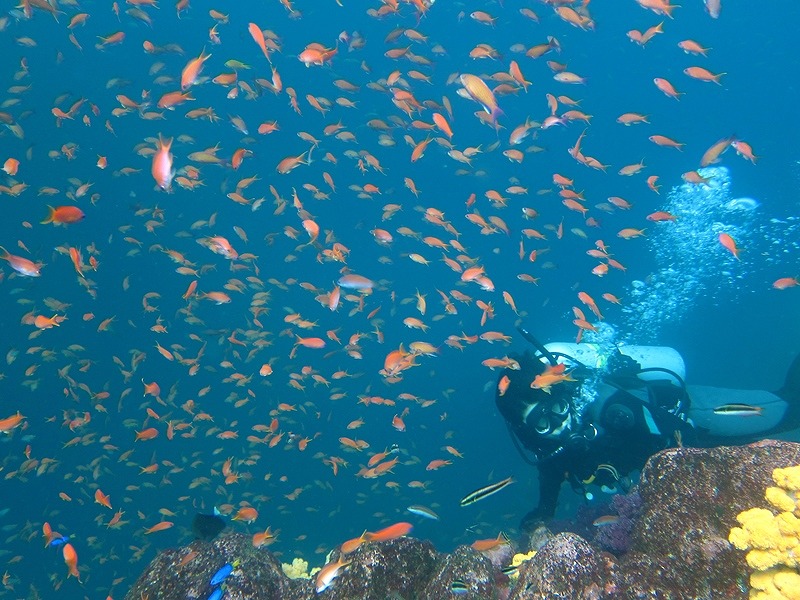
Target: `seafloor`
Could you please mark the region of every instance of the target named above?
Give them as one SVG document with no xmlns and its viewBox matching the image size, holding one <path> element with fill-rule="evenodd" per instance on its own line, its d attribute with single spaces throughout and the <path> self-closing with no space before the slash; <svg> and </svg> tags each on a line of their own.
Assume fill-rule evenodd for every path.
<svg viewBox="0 0 800 600">
<path fill-rule="evenodd" d="M 448 554 L 438 552 L 429 542 L 411 537 L 363 544 L 346 557 L 350 562 L 326 590 L 315 593 L 315 578 L 288 578 L 277 559 L 266 549 L 253 547 L 249 536 L 227 532 L 210 542 L 196 541 L 185 547 L 165 550 L 147 567 L 127 595 L 125 600 L 206 600 L 214 594 L 227 600 L 301 600 L 315 598 L 374 600 L 463 598 L 468 599 L 550 600 L 563 599 L 637 599 L 707 600 L 756 598 L 759 592 L 750 590 L 752 570 L 744 552 L 728 541 L 731 529 L 740 525 L 736 516 L 754 506 L 779 512 L 765 500 L 765 489 L 774 485 L 773 470 L 800 464 L 800 444 L 769 440 L 746 446 L 705 449 L 685 448 L 665 450 L 653 456 L 642 472 L 636 496 L 621 497 L 614 504 L 621 518 L 590 540 L 570 532 L 553 534 L 544 527 L 500 553 L 481 553 L 465 545 Z M 537 550 L 511 578 L 501 571 L 514 554 Z M 236 566 L 217 591 L 210 584 L 211 576 L 226 562 Z M 330 560 L 340 558 L 336 550 Z M 190 552 L 197 552 L 187 563 Z"/>
</svg>

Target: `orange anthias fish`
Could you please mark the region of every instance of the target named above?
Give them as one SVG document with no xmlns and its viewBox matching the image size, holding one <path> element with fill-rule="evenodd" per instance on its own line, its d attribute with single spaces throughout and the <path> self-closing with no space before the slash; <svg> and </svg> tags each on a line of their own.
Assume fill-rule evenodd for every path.
<svg viewBox="0 0 800 600">
<path fill-rule="evenodd" d="M 169 521 L 161 521 L 150 527 L 146 529 L 144 533 L 147 535 L 158 532 L 163 531 L 170 528 L 174 526 L 174 523 Z"/>
<path fill-rule="evenodd" d="M 0 420 L 0 433 L 7 433 L 15 428 L 20 425 L 22 421 L 25 417 L 18 412 L 16 414 L 6 418 Z"/>
<path fill-rule="evenodd" d="M 679 101 L 679 96 L 682 95 L 682 92 L 677 92 L 673 85 L 665 79 L 661 78 L 655 78 L 653 81 L 657 88 L 661 91 L 666 95 Z"/>
<path fill-rule="evenodd" d="M 495 549 L 499 546 L 509 544 L 509 540 L 502 531 L 496 538 L 493 538 L 477 540 L 471 544 L 471 547 L 478 552 L 484 552 Z"/>
<path fill-rule="evenodd" d="M 173 156 L 170 151 L 173 139 L 171 138 L 164 141 L 159 134 L 157 145 L 157 150 L 153 155 L 151 171 L 153 177 L 158 187 L 165 191 L 170 191 L 172 180 L 175 174 L 173 167 Z"/>
<path fill-rule="evenodd" d="M 211 57 L 211 54 L 205 54 L 205 51 L 202 51 L 200 56 L 189 61 L 183 70 L 181 76 L 181 88 L 183 92 L 194 85 L 197 79 L 205 61 Z"/>
<path fill-rule="evenodd" d="M 317 66 L 321 66 L 325 63 L 330 61 L 338 52 L 338 46 L 332 49 L 325 48 L 325 47 L 318 43 L 311 43 L 298 55 L 298 59 L 308 67 L 313 65 Z"/>
<path fill-rule="evenodd" d="M 507 375 L 503 375 L 499 381 L 497 387 L 497 391 L 498 395 L 502 397 L 507 391 L 510 384 L 510 379 Z"/>
<path fill-rule="evenodd" d="M 54 327 L 60 326 L 60 323 L 67 319 L 66 317 L 55 315 L 49 318 L 42 315 L 37 315 L 34 320 L 34 324 L 36 328 L 43 329 L 48 329 Z"/>
<path fill-rule="evenodd" d="M 389 541 L 409 534 L 413 528 L 412 524 L 405 522 L 399 522 L 373 533 L 374 532 L 367 532 L 363 535 L 367 541 L 374 542 Z"/>
<path fill-rule="evenodd" d="M 479 103 L 490 116 L 491 123 L 496 127 L 497 125 L 497 118 L 503 113 L 498 104 L 494 94 L 480 77 L 469 74 L 461 74 L 460 81 L 469 98 Z"/>
<path fill-rule="evenodd" d="M 659 15 L 665 15 L 670 18 L 672 18 L 672 12 L 675 8 L 679 8 L 679 5 L 671 5 L 668 0 L 636 0 L 640 6 L 650 10 Z"/>
<path fill-rule="evenodd" d="M 251 36 L 256 43 L 259 47 L 267 60 L 271 62 L 268 50 L 266 46 L 266 42 L 263 31 L 261 29 L 257 24 L 251 22 L 248 25 L 248 30 Z"/>
<path fill-rule="evenodd" d="M 449 124 L 444 116 L 439 113 L 435 113 L 431 116 L 435 124 L 448 138 L 452 138 L 453 134 L 452 130 Z"/>
<path fill-rule="evenodd" d="M 47 224 L 52 223 L 56 225 L 74 223 L 80 221 L 85 217 L 85 213 L 79 208 L 75 206 L 62 206 L 54 207 L 47 205 L 50 212 L 49 216 L 40 223 L 43 224 Z"/>
<path fill-rule="evenodd" d="M 735 139 L 732 135 L 731 137 L 724 138 L 712 145 L 703 155 L 701 159 L 700 166 L 705 167 L 711 164 L 717 163 L 722 153 L 724 153 Z"/>
<path fill-rule="evenodd" d="M 800 281 L 795 277 L 783 277 L 785 278 L 780 278 L 774 281 L 772 285 L 774 289 L 782 290 L 786 289 L 800 285 Z"/>
<path fill-rule="evenodd" d="M 35 263 L 30 260 L 20 256 L 10 254 L 6 249 L 0 246 L 0 251 L 3 255 L 0 255 L 0 260 L 6 260 L 15 271 L 21 275 L 29 277 L 39 277 L 41 266 Z"/>
<path fill-rule="evenodd" d="M 578 295 L 579 300 L 588 307 L 594 313 L 597 318 L 602 320 L 603 316 L 600 311 L 595 301 L 590 295 L 585 292 L 579 292 Z"/>
<path fill-rule="evenodd" d="M 151 427 L 145 429 L 141 431 L 136 431 L 135 441 L 146 441 L 151 440 L 157 437 L 159 432 L 155 427 Z"/>
<path fill-rule="evenodd" d="M 11 176 L 13 176 L 17 174 L 19 166 L 19 160 L 12 158 L 8 158 L 4 163 L 2 169 L 4 172 Z"/>
<path fill-rule="evenodd" d="M 331 586 L 335 578 L 339 575 L 343 568 L 350 564 L 350 561 L 340 561 L 342 560 L 327 564 L 317 573 L 315 583 L 315 590 L 317 594 L 319 594 Z"/>
<path fill-rule="evenodd" d="M 754 165 L 758 157 L 756 157 L 751 146 L 747 143 L 741 140 L 736 140 L 732 140 L 730 145 L 737 153 L 739 155 L 750 161 Z"/>
<path fill-rule="evenodd" d="M 77 554 L 74 548 L 70 543 L 66 543 L 63 547 L 62 552 L 65 563 L 68 568 L 68 577 L 73 576 L 80 581 L 80 574 L 77 566 L 78 560 Z"/>
<path fill-rule="evenodd" d="M 255 508 L 251 507 L 241 507 L 237 512 L 232 518 L 232 520 L 237 521 L 243 521 L 247 523 L 251 523 L 255 521 L 258 517 L 258 512 Z"/>
<path fill-rule="evenodd" d="M 311 164 L 310 154 L 311 156 L 311 150 L 308 150 L 297 156 L 289 156 L 281 160 L 276 167 L 276 171 L 280 174 L 286 174 L 293 170 L 301 165 L 307 165 Z M 306 158 L 306 153 L 309 156 Z"/>
<path fill-rule="evenodd" d="M 645 219 L 656 222 L 669 221 L 676 221 L 677 217 L 666 211 L 657 211 L 648 215 Z"/>
<path fill-rule="evenodd" d="M 341 554 L 344 555 L 349 554 L 353 552 L 364 543 L 368 541 L 366 536 L 368 532 L 365 531 L 361 536 L 348 540 L 341 544 L 340 549 Z"/>
<path fill-rule="evenodd" d="M 238 258 L 238 253 L 226 238 L 221 236 L 215 236 L 199 241 L 213 252 L 222 256 L 230 260 L 234 260 Z"/>
<path fill-rule="evenodd" d="M 566 381 L 576 381 L 570 375 L 571 372 L 566 372 L 566 364 L 561 363 L 554 366 L 550 365 L 546 367 L 544 372 L 536 376 L 530 386 L 532 389 L 540 389 L 547 393 L 551 393 L 550 390 L 552 386 Z"/>
<path fill-rule="evenodd" d="M 734 239 L 728 234 L 724 232 L 721 232 L 718 237 L 720 244 L 725 248 L 739 261 L 739 249 Z"/>
<path fill-rule="evenodd" d="M 109 496 L 105 494 L 98 488 L 95 492 L 95 503 L 100 504 L 100 505 L 109 509 L 112 509 L 112 507 Z"/>
<path fill-rule="evenodd" d="M 252 543 L 255 548 L 272 544 L 276 538 L 270 527 L 269 526 L 264 532 L 260 532 L 253 535 L 252 539 Z"/>
<path fill-rule="evenodd" d="M 708 82 L 713 82 L 721 86 L 720 78 L 727 73 L 723 73 L 715 74 L 704 68 L 695 66 L 684 69 L 684 73 L 688 76 L 701 81 Z"/>
</svg>

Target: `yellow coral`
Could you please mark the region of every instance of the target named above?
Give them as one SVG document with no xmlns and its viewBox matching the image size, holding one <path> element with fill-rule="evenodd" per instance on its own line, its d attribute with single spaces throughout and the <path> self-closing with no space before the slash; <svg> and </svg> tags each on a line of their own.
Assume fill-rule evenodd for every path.
<svg viewBox="0 0 800 600">
<path fill-rule="evenodd" d="M 800 600 L 800 575 L 793 571 L 784 567 L 780 568 L 754 572 L 750 579 L 751 591 L 750 600 Z"/>
<path fill-rule="evenodd" d="M 773 479 L 778 486 L 786 490 L 795 491 L 800 491 L 800 464 L 792 467 L 774 469 L 773 474 Z"/>
<path fill-rule="evenodd" d="M 741 526 L 732 528 L 728 539 L 738 550 L 749 550 L 746 556 L 747 564 L 756 571 L 750 577 L 750 600 L 800 600 L 800 574 L 794 568 L 800 567 L 800 519 L 795 515 L 800 513 L 800 465 L 773 471 L 773 479 L 778 487 L 768 487 L 764 495 L 768 502 L 781 512 L 776 515 L 768 509 L 755 508 L 744 511 L 736 517 Z"/>
<path fill-rule="evenodd" d="M 729 535 L 729 541 L 740 550 L 746 550 L 750 548 L 764 549 L 773 548 L 777 543 L 781 535 L 775 522 L 775 516 L 770 510 L 762 508 L 754 508 L 742 512 L 737 517 L 737 521 L 743 526 L 739 528 L 733 528 Z"/>
<path fill-rule="evenodd" d="M 768 550 L 752 549 L 746 556 L 746 561 L 750 567 L 759 571 L 765 571 L 771 569 L 776 566 L 782 564 L 782 557 L 781 553 L 775 550 Z"/>
<path fill-rule="evenodd" d="M 800 600 L 800 574 L 790 570 L 780 570 L 775 576 L 773 580 L 775 585 L 783 595 L 790 600 Z"/>
<path fill-rule="evenodd" d="M 784 537 L 788 537 L 790 541 L 794 541 L 796 545 L 800 544 L 800 521 L 792 512 L 782 512 L 776 518 L 777 528 Z"/>
<path fill-rule="evenodd" d="M 534 557 L 536 553 L 536 550 L 532 550 L 526 554 L 518 553 L 513 556 L 511 566 L 514 567 L 519 567 L 522 563 L 527 561 Z M 514 570 L 509 576 L 510 578 L 514 579 L 518 577 L 518 571 Z"/>
<path fill-rule="evenodd" d="M 520 565 L 524 562 L 534 557 L 537 551 L 533 550 L 526 554 L 518 553 L 513 556 L 512 561 L 512 566 L 516 567 Z"/>
<path fill-rule="evenodd" d="M 795 510 L 796 506 L 796 502 L 795 493 L 780 487 L 768 487 L 765 496 L 768 502 L 778 510 L 791 512 Z"/>
<path fill-rule="evenodd" d="M 311 576 L 308 572 L 308 562 L 300 558 L 294 558 L 291 564 L 282 563 L 282 569 L 287 576 L 292 579 L 310 579 Z"/>
</svg>

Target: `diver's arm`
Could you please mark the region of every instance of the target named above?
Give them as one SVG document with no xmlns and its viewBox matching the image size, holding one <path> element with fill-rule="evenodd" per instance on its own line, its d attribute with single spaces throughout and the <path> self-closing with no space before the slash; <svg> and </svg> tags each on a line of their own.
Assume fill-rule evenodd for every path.
<svg viewBox="0 0 800 600">
<path fill-rule="evenodd" d="M 555 459 L 539 464 L 539 501 L 537 507 L 524 516 L 520 525 L 523 529 L 531 531 L 542 521 L 554 517 L 561 485 L 563 481 L 564 467 L 561 460 Z"/>
<path fill-rule="evenodd" d="M 561 464 L 561 460 L 556 459 L 545 462 L 539 466 L 539 500 L 538 511 L 550 517 L 554 516 L 560 490 L 564 477 L 564 465 Z"/>
</svg>

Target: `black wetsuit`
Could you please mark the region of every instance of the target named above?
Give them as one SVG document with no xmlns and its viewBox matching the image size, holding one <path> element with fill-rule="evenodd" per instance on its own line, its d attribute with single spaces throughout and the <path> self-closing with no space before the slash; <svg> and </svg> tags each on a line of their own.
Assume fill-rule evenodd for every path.
<svg viewBox="0 0 800 600">
<path fill-rule="evenodd" d="M 547 396 L 540 390 L 531 389 L 531 382 L 536 375 L 544 371 L 545 365 L 538 357 L 526 352 L 516 358 L 521 366 L 518 370 L 507 369 L 501 376 L 508 376 L 510 381 L 504 394 L 496 393 L 496 403 L 512 434 L 527 451 L 527 458 L 539 468 L 539 504 L 523 518 L 522 528 L 528 528 L 536 522 L 554 516 L 561 485 L 566 478 L 576 487 L 594 475 L 600 475 L 593 483 L 615 483 L 608 477 L 612 470 L 606 469 L 597 470 L 598 465 L 611 465 L 622 476 L 642 468 L 649 457 L 661 449 L 679 444 L 708 446 L 723 443 L 745 443 L 763 438 L 763 433 L 749 438 L 713 438 L 703 431 L 694 429 L 684 418 L 690 406 L 684 390 L 668 380 L 642 381 L 632 372 L 607 379 L 613 390 L 603 400 L 591 403 L 580 418 L 571 413 L 570 427 L 545 435 L 535 429 L 548 426 L 547 413 L 541 406 L 562 402 L 571 403 L 581 387 L 579 382 L 563 382 L 553 387 Z M 774 394 L 787 403 L 786 412 L 779 425 L 768 433 L 790 430 L 800 426 L 800 354 L 789 368 L 784 386 Z"/>
<path fill-rule="evenodd" d="M 536 424 L 546 428 L 548 413 L 539 404 L 548 406 L 571 398 L 579 392 L 580 382 L 563 382 L 553 387 L 547 396 L 542 391 L 531 389 L 530 383 L 537 374 L 543 371 L 544 365 L 538 358 L 527 353 L 517 358 L 521 369 L 505 371 L 510 381 L 504 394 L 497 393 L 496 402 L 512 433 L 527 451 L 529 457 L 539 468 L 539 505 L 523 519 L 523 526 L 554 515 L 562 482 L 567 479 L 575 486 L 597 474 L 597 483 L 615 484 L 609 470 L 597 471 L 599 465 L 610 465 L 622 475 L 641 469 L 648 458 L 660 449 L 676 444 L 678 439 L 691 443 L 694 437 L 692 427 L 678 415 L 687 407 L 681 404 L 682 389 L 668 381 L 643 381 L 634 377 L 616 377 L 611 385 L 606 385 L 606 397 L 589 405 L 580 419 L 572 414 L 569 428 L 558 434 L 544 435 L 536 431 Z M 533 410 L 528 410 L 532 403 L 537 405 Z"/>
<path fill-rule="evenodd" d="M 593 426 L 597 433 L 591 440 L 581 437 L 573 438 L 566 446 L 564 451 L 551 458 L 547 458 L 539 463 L 539 505 L 533 513 L 525 516 L 539 519 L 552 517 L 555 511 L 561 483 L 566 479 L 577 489 L 583 482 L 595 476 L 594 484 L 604 484 L 614 488 L 618 483 L 611 475 L 611 470 L 598 470 L 599 465 L 609 465 L 622 476 L 641 469 L 649 457 L 658 451 L 677 443 L 677 439 L 694 438 L 690 425 L 672 415 L 665 417 L 664 413 L 652 419 L 658 428 L 658 433 L 652 433 L 644 417 L 645 405 L 638 399 L 617 394 L 606 400 L 607 413 Z M 624 413 L 613 424 L 611 413 Z"/>
</svg>

